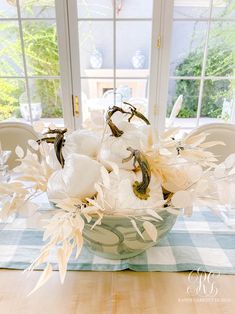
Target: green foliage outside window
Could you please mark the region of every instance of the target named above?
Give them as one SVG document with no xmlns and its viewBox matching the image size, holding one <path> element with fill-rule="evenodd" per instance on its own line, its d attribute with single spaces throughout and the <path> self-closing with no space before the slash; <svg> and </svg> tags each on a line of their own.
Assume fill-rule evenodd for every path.
<svg viewBox="0 0 235 314">
<path fill-rule="evenodd" d="M 208 79 L 204 81 L 203 103 L 206 104 L 202 106 L 201 115 L 203 117 L 209 117 L 216 118 L 221 116 L 223 104 L 224 100 L 231 100 L 234 86 L 232 84 L 230 80 L 210 80 Z M 211 48 L 208 51 L 207 68 L 206 75 L 213 76 L 218 72 L 220 76 L 233 76 L 235 65 L 235 59 L 234 52 L 224 45 L 219 45 L 219 46 Z M 176 80 L 176 90 L 172 105 L 179 95 L 184 94 L 184 101 L 182 109 L 177 117 L 188 118 L 196 117 L 198 104 L 200 80 Z M 200 50 L 192 52 L 176 67 L 176 76 L 201 76 L 202 66 L 202 54 Z M 168 111 L 172 111 L 170 107 Z"/>
<path fill-rule="evenodd" d="M 55 26 L 44 23 L 33 22 L 35 23 L 26 23 L 24 29 L 24 41 L 26 49 L 26 54 L 30 61 L 30 65 L 32 74 L 36 76 L 59 76 L 59 64 L 58 57 L 57 38 Z M 54 117 L 62 117 L 62 109 L 61 102 L 59 96 L 59 86 L 60 84 L 58 80 L 41 80 L 39 79 L 35 81 L 35 88 L 37 93 L 40 97 L 42 103 L 43 109 L 43 117 L 51 118 Z"/>
<path fill-rule="evenodd" d="M 23 22 L 25 54 L 27 58 L 27 62 L 29 75 L 38 76 L 59 76 L 59 68 L 57 42 L 56 30 L 54 26 L 43 21 L 31 22 Z M 15 68 L 19 72 L 23 73 L 22 53 L 20 38 L 16 36 L 18 29 L 17 24 L 9 23 L 2 23 L 0 26 L 0 32 L 5 32 L 5 34 L 11 34 L 11 36 L 4 36 L 5 40 L 0 45 L 0 61 L 0 69 L 1 75 L 15 75 Z M 43 109 L 42 117 L 52 118 L 55 117 L 62 117 L 62 108 L 59 93 L 59 80 L 51 79 L 30 79 L 29 84 L 39 97 L 40 97 Z M 19 104 L 19 99 L 25 90 L 25 86 L 14 79 L 0 79 L 0 120 L 6 119 L 12 116 L 20 117 Z"/>
<path fill-rule="evenodd" d="M 19 96 L 23 91 L 23 85 L 19 84 L 20 83 L 13 79 L 12 80 L 2 79 L 0 81 L 0 121 L 6 119 L 7 119 L 15 115 L 15 116 L 19 116 L 18 107 Z"/>
<path fill-rule="evenodd" d="M 235 75 L 235 31 L 234 22 L 219 22 L 211 24 L 211 30 L 209 36 L 209 43 L 205 75 L 214 77 L 218 76 L 222 77 L 233 76 Z M 231 102 L 235 96 L 235 82 L 227 79 L 219 80 L 212 80 L 208 79 L 204 81 L 202 104 L 200 116 L 204 117 L 219 118 L 221 117 L 224 102 Z M 170 113 L 173 105 L 178 96 L 182 94 L 184 95 L 184 99 L 183 106 L 179 113 L 178 117 L 189 118 L 196 117 L 197 113 L 200 80 L 176 80 L 175 94 L 170 105 L 168 105 L 168 114 Z M 204 51 L 204 47 L 199 47 L 196 51 L 190 52 L 186 58 L 176 66 L 176 76 L 196 76 L 200 77 L 202 73 L 202 62 Z M 235 9 L 235 2 L 231 1 L 221 14 L 220 17 L 228 18 Z M 201 34 L 193 34 L 196 36 Z"/>
</svg>

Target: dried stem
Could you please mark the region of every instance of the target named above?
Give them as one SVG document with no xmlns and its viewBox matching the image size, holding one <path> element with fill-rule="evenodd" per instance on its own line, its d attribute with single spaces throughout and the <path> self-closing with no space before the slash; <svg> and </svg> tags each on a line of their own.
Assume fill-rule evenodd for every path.
<svg viewBox="0 0 235 314">
<path fill-rule="evenodd" d="M 113 123 L 112 118 L 113 114 L 117 112 L 120 112 L 124 114 L 128 114 L 129 113 L 125 111 L 121 108 L 117 106 L 114 106 L 108 110 L 106 118 L 106 121 L 110 128 L 113 136 L 116 137 L 120 137 L 124 132 L 121 130 Z"/>
<path fill-rule="evenodd" d="M 151 173 L 150 166 L 146 158 L 143 153 L 142 154 L 139 150 L 133 149 L 130 146 L 126 149 L 131 152 L 130 156 L 127 158 L 123 159 L 123 162 L 127 162 L 133 158 L 134 158 L 134 166 L 136 166 L 136 162 L 137 162 L 142 172 L 142 180 L 141 182 L 135 181 L 133 185 L 133 191 L 138 198 L 142 200 L 147 200 L 149 197 L 149 193 L 150 191 L 149 186 L 151 178 Z"/>
<path fill-rule="evenodd" d="M 108 110 L 106 118 L 106 121 L 110 128 L 113 136 L 118 137 L 122 136 L 123 133 L 125 133 L 121 130 L 113 123 L 112 118 L 113 114 L 117 112 L 121 112 L 121 113 L 130 115 L 129 119 L 128 117 L 128 122 L 131 122 L 131 120 L 134 116 L 140 119 L 146 123 L 148 125 L 150 125 L 150 123 L 148 119 L 141 113 L 132 105 L 130 103 L 124 102 L 124 104 L 128 105 L 130 110 L 130 112 L 124 110 L 120 107 L 116 106 L 114 106 Z"/>
<path fill-rule="evenodd" d="M 137 112 L 137 108 L 131 104 L 127 102 L 124 102 L 124 104 L 128 105 L 131 111 L 130 115 L 131 113 L 131 115 L 128 120 L 130 122 L 133 117 L 135 116 L 140 119 L 144 121 L 147 125 L 150 125 L 150 123 L 148 119 L 141 113 L 138 110 Z"/>
<path fill-rule="evenodd" d="M 56 136 L 52 137 L 45 137 L 37 141 L 39 144 L 43 141 L 45 141 L 48 143 L 53 143 L 56 155 L 57 158 L 63 169 L 64 165 L 64 158 L 62 153 L 62 149 L 65 141 L 64 136 L 64 135 L 67 131 L 67 128 L 61 129 L 51 129 L 49 128 L 47 132 L 44 135 L 52 134 Z"/>
</svg>

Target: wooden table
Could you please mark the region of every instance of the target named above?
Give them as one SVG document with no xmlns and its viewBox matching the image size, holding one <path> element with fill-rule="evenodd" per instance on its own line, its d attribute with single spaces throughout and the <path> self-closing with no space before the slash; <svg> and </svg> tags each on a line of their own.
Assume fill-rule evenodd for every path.
<svg viewBox="0 0 235 314">
<path fill-rule="evenodd" d="M 200 314 L 235 314 L 235 275 L 222 275 L 216 279 L 216 286 L 218 289 L 218 293 L 214 299 L 210 300 L 204 298 L 194 297 L 190 297 L 187 293 L 187 288 L 189 284 L 187 272 L 179 272 L 175 273 L 163 272 L 134 272 L 130 271 L 112 272 L 98 272 L 68 271 L 64 286 L 60 286 L 58 274 L 56 271 L 50 280 L 39 290 L 29 297 L 27 295 L 35 284 L 41 272 L 34 272 L 27 279 L 27 274 L 23 274 L 22 271 L 14 270 L 0 270 L 0 314 L 75 314 L 147 314 Z"/>
</svg>

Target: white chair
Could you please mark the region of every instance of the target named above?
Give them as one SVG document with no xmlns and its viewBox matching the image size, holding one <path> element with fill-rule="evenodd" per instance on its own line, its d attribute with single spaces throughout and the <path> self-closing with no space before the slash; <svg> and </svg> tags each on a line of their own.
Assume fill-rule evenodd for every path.
<svg viewBox="0 0 235 314">
<path fill-rule="evenodd" d="M 235 153 L 235 126 L 234 124 L 222 123 L 210 123 L 212 124 L 207 124 L 199 127 L 193 130 L 188 136 L 193 136 L 201 133 L 204 132 L 209 134 L 207 137 L 206 141 L 221 141 L 225 143 L 225 147 L 224 145 L 217 145 L 207 149 L 210 151 L 214 153 L 217 157 L 219 163 L 223 161 L 229 154 L 234 153 Z"/>
<path fill-rule="evenodd" d="M 9 150 L 13 151 L 9 159 L 8 164 L 10 169 L 14 168 L 18 164 L 16 160 L 17 158 L 16 154 L 15 153 L 15 149 L 17 145 L 21 146 L 25 152 L 28 142 L 29 139 L 37 140 L 39 137 L 31 125 L 19 122 L 1 122 L 0 125 L 0 139 L 1 145 L 3 150 Z"/>
</svg>

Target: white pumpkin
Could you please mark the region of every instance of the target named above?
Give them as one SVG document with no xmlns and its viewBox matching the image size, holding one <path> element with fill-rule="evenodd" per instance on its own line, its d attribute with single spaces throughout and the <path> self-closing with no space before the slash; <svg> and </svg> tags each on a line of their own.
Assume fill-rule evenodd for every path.
<svg viewBox="0 0 235 314">
<path fill-rule="evenodd" d="M 123 131 L 123 134 L 119 137 L 115 137 L 110 134 L 111 133 L 107 134 L 103 142 L 100 150 L 98 156 L 98 160 L 109 170 L 111 170 L 110 166 L 105 161 L 110 161 L 115 163 L 122 169 L 126 169 L 130 170 L 134 169 L 133 160 L 123 163 L 122 161 L 130 155 L 130 152 L 126 148 L 131 147 L 134 149 L 141 150 L 141 148 L 147 144 L 150 135 L 151 127 L 147 125 L 141 127 L 127 121 L 123 121 L 115 124 L 119 129 Z"/>
<path fill-rule="evenodd" d="M 113 170 L 109 175 L 110 179 L 110 189 L 104 189 L 103 193 L 104 195 L 104 202 L 100 199 L 98 193 L 98 201 L 105 205 L 105 209 L 109 210 L 112 209 L 118 212 L 128 213 L 136 210 L 155 209 L 161 204 L 162 205 L 164 201 L 163 196 L 162 190 L 159 178 L 154 175 L 151 176 L 149 187 L 149 197 L 146 199 L 141 199 L 137 197 L 133 190 L 133 185 L 136 181 L 141 182 L 142 178 L 142 172 L 140 171 L 136 172 L 128 170 L 120 169 L 119 175 L 115 174 Z"/>
<path fill-rule="evenodd" d="M 48 181 L 47 190 L 48 198 L 52 200 L 53 199 L 61 199 L 69 197 L 75 198 L 79 198 L 82 200 L 88 197 L 92 197 L 96 192 L 94 186 L 96 182 L 100 180 L 100 174 L 101 164 L 87 156 L 73 153 L 65 160 L 65 164 L 63 169 L 55 171 L 51 176 Z"/>
<path fill-rule="evenodd" d="M 100 136 L 96 133 L 85 129 L 81 129 L 73 132 L 66 137 L 66 139 L 65 144 L 63 148 L 63 153 L 65 160 L 70 154 L 74 153 L 81 154 L 89 156 L 93 158 L 96 158 L 100 144 L 101 140 Z"/>
</svg>

